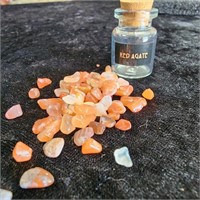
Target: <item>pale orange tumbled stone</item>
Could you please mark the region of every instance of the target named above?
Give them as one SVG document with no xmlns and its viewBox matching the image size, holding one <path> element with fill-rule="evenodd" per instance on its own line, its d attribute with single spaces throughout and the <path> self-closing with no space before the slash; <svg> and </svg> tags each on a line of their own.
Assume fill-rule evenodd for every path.
<svg viewBox="0 0 200 200">
<path fill-rule="evenodd" d="M 21 188 L 25 189 L 38 188 L 44 188 L 49 186 L 53 184 L 54 182 L 54 178 L 52 174 L 48 171 L 40 167 L 34 167 L 36 168 L 32 168 L 24 172 L 20 179 L 20 181 L 19 183 Z"/>
<path fill-rule="evenodd" d="M 72 116 L 68 114 L 64 114 L 62 118 L 60 129 L 61 132 L 67 135 L 71 133 L 75 130 L 75 128 L 72 124 Z"/>
<path fill-rule="evenodd" d="M 51 79 L 47 78 L 38 78 L 37 80 L 37 84 L 38 88 L 42 89 L 43 88 L 51 84 L 52 83 Z"/>
<path fill-rule="evenodd" d="M 37 102 L 41 109 L 46 110 L 48 106 L 52 105 L 53 104 L 60 104 L 62 106 L 64 102 L 63 101 L 62 99 L 58 98 L 50 98 L 46 99 L 39 99 Z"/>
<path fill-rule="evenodd" d="M 47 157 L 54 158 L 58 157 L 61 153 L 64 146 L 64 139 L 62 138 L 54 138 L 48 142 L 44 144 L 43 149 L 44 153 Z"/>
<path fill-rule="evenodd" d="M 34 99 L 40 97 L 40 92 L 38 88 L 31 88 L 28 93 L 29 98 Z"/>
<path fill-rule="evenodd" d="M 117 113 L 121 114 L 125 113 L 126 109 L 121 101 L 117 100 L 114 100 L 111 105 L 108 109 L 108 112 L 111 113 Z"/>
<path fill-rule="evenodd" d="M 16 104 L 18 105 L 15 105 L 8 109 L 6 113 L 5 112 L 5 117 L 8 119 L 14 119 L 23 115 L 23 112 L 20 104 Z"/>
<path fill-rule="evenodd" d="M 59 130 L 60 130 L 61 118 L 58 118 L 52 122 L 45 127 L 43 131 L 38 134 L 37 137 L 40 142 L 46 142 L 50 141 Z"/>
<path fill-rule="evenodd" d="M 127 131 L 127 130 L 131 129 L 132 126 L 130 121 L 124 119 L 120 119 L 115 125 L 116 128 L 123 131 Z"/>
<path fill-rule="evenodd" d="M 17 142 L 13 150 L 12 155 L 16 162 L 22 162 L 29 161 L 31 159 L 32 155 L 32 149 L 27 145 L 20 141 L 18 142 Z"/>
<path fill-rule="evenodd" d="M 93 154 L 100 153 L 102 150 L 102 145 L 98 142 L 92 138 L 88 138 L 90 139 L 86 140 L 86 142 L 82 145 L 82 149 L 81 150 L 82 154 Z"/>
<path fill-rule="evenodd" d="M 72 125 L 75 127 L 80 128 L 84 128 L 88 126 L 91 121 L 95 121 L 96 117 L 96 115 L 94 114 L 90 115 L 76 115 L 72 117 Z"/>
</svg>

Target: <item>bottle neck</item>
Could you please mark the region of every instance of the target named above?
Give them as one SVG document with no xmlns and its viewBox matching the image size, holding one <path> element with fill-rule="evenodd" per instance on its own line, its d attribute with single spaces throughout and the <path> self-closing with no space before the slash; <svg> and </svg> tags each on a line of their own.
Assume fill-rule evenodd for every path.
<svg viewBox="0 0 200 200">
<path fill-rule="evenodd" d="M 157 18 L 158 13 L 158 9 L 154 8 L 151 10 L 123 10 L 119 8 L 117 9 L 115 9 L 115 19 L 116 17 L 119 21 L 119 22 L 118 26 L 121 27 L 140 29 L 146 29 L 152 26 L 152 21 L 156 16 Z"/>
<path fill-rule="evenodd" d="M 127 19 L 129 20 L 125 19 L 120 19 L 118 23 L 118 26 L 122 28 L 126 28 L 139 29 L 147 29 L 151 27 L 152 25 L 152 20 L 150 21 L 138 21 Z"/>
</svg>

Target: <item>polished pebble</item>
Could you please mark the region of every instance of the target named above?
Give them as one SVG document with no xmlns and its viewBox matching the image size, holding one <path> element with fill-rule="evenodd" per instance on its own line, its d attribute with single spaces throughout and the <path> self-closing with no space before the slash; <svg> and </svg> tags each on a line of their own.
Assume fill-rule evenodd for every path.
<svg viewBox="0 0 200 200">
<path fill-rule="evenodd" d="M 58 157 L 62 151 L 62 150 L 64 146 L 64 139 L 62 138 L 54 138 L 48 142 L 44 144 L 43 149 L 44 153 L 47 157 L 54 158 Z"/>
<path fill-rule="evenodd" d="M 13 195 L 12 192 L 4 189 L 0 189 L 0 200 L 11 200 Z"/>
<path fill-rule="evenodd" d="M 23 112 L 20 104 L 17 104 L 8 109 L 5 115 L 6 118 L 9 119 L 14 119 L 23 115 Z"/>
<path fill-rule="evenodd" d="M 52 174 L 46 170 L 40 167 L 34 167 L 36 168 L 32 168 L 24 172 L 20 179 L 20 180 L 19 184 L 21 188 L 25 189 L 36 188 L 44 188 L 49 186 L 53 184 L 54 182 L 54 178 Z"/>
<path fill-rule="evenodd" d="M 116 149 L 114 152 L 114 157 L 117 164 L 127 167 L 132 167 L 133 164 L 129 154 L 128 148 L 126 147 L 121 147 L 123 148 Z"/>
</svg>

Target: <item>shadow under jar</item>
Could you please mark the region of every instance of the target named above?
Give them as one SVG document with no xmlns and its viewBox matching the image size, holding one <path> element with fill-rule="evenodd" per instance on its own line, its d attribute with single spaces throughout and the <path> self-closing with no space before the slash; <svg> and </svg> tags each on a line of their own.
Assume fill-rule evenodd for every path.
<svg viewBox="0 0 200 200">
<path fill-rule="evenodd" d="M 113 69 L 119 76 L 132 79 L 136 79 L 145 77 L 151 74 L 153 70 L 153 65 L 154 61 L 156 44 L 157 38 L 157 31 L 152 25 L 152 20 L 158 16 L 158 9 L 154 8 L 150 10 L 124 10 L 118 7 L 115 11 L 114 15 L 119 21 L 118 26 L 113 30 L 112 35 L 111 63 Z"/>
</svg>

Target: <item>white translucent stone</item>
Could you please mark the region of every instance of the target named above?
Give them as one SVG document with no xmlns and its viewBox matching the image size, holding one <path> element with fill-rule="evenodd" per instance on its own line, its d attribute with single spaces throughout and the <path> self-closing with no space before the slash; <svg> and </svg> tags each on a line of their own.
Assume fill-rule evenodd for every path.
<svg viewBox="0 0 200 200">
<path fill-rule="evenodd" d="M 115 160 L 117 164 L 122 165 L 126 167 L 132 167 L 133 164 L 129 154 L 128 148 L 127 147 L 123 147 L 119 149 L 116 149 L 114 152 L 114 154 Z"/>
<path fill-rule="evenodd" d="M 106 110 L 103 104 L 101 103 L 97 103 L 96 105 L 95 103 L 96 116 L 104 116 L 105 115 L 106 117 L 107 113 Z"/>
<path fill-rule="evenodd" d="M 99 102 L 100 103 L 102 103 L 107 111 L 108 109 L 112 103 L 112 97 L 108 95 L 104 96 Z"/>
<path fill-rule="evenodd" d="M 71 94 L 66 96 L 65 96 L 62 98 L 65 103 L 70 104 L 75 104 L 76 102 L 76 95 L 75 94 Z"/>
<path fill-rule="evenodd" d="M 12 192 L 4 189 L 0 189 L 0 200 L 11 200 L 13 195 Z"/>
</svg>

